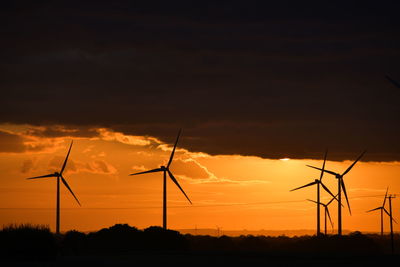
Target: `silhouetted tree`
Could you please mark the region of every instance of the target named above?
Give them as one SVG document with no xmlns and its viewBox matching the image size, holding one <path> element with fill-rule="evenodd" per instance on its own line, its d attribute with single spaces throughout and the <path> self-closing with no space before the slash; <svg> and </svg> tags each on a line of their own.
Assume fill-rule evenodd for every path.
<svg viewBox="0 0 400 267">
<path fill-rule="evenodd" d="M 47 226 L 24 224 L 26 225 L 11 225 L 4 228 L 0 231 L 0 252 L 1 258 L 9 259 L 28 260 L 39 260 L 56 258 L 58 248 L 56 243 L 56 239 Z"/>
<path fill-rule="evenodd" d="M 177 250 L 185 250 L 189 247 L 187 241 L 184 236 L 177 231 L 167 230 L 157 226 L 152 226 L 144 230 L 144 243 L 146 248 L 156 250 L 162 250 L 166 251 Z"/>
</svg>

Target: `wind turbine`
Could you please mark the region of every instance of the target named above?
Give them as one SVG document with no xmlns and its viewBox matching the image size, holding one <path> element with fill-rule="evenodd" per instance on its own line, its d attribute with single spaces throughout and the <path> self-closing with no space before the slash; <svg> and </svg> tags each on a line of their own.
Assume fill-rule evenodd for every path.
<svg viewBox="0 0 400 267">
<path fill-rule="evenodd" d="M 308 199 L 307 200 L 317 204 L 318 206 L 321 205 L 324 207 L 324 225 L 325 229 L 324 230 L 324 234 L 327 235 L 327 216 L 329 219 L 330 223 L 333 229 L 333 223 L 331 219 L 328 206 L 332 203 L 332 201 L 336 199 L 337 201 L 336 197 L 334 197 L 327 203 L 326 204 L 312 200 Z"/>
<path fill-rule="evenodd" d="M 361 158 L 364 155 L 366 151 L 363 151 L 357 159 L 341 174 L 331 171 L 324 169 L 318 168 L 313 166 L 307 165 L 309 167 L 320 170 L 323 172 L 326 172 L 330 174 L 335 176 L 338 180 L 338 235 L 341 236 L 342 234 L 342 214 L 341 210 L 342 206 L 341 197 L 341 191 L 343 188 L 343 192 L 345 196 L 347 204 L 347 205 L 351 216 L 351 211 L 349 202 L 346 191 L 345 185 L 343 179 L 344 177 L 353 167 Z"/>
<path fill-rule="evenodd" d="M 322 182 L 323 175 L 324 171 L 327 154 L 327 150 L 325 153 L 324 160 L 320 177 L 319 179 L 316 179 L 312 182 L 300 187 L 291 190 L 289 191 L 294 191 L 299 189 L 314 185 L 317 185 L 317 202 L 320 203 L 320 184 L 324 189 L 324 190 L 328 192 L 329 194 L 333 196 L 334 200 L 336 198 L 331 192 Z M 320 235 L 320 207 L 321 206 L 317 205 L 317 235 Z"/>
<path fill-rule="evenodd" d="M 72 147 L 73 142 L 72 140 L 67 154 L 67 155 L 63 164 L 61 168 L 60 172 L 54 172 L 56 173 L 46 175 L 28 178 L 26 179 L 35 179 L 52 177 L 56 177 L 57 179 L 57 188 L 56 207 L 56 234 L 60 234 L 60 180 L 70 192 L 81 207 L 81 205 L 79 201 L 66 181 L 62 174 L 66 166 L 69 155 Z"/>
<path fill-rule="evenodd" d="M 163 172 L 163 228 L 167 230 L 167 192 L 166 188 L 167 182 L 167 173 L 171 179 L 181 191 L 190 203 L 191 204 L 192 204 L 191 200 L 188 197 L 176 179 L 171 172 L 169 168 L 172 162 L 176 147 L 181 133 L 181 129 L 180 129 L 174 146 L 168 162 L 166 166 L 162 166 L 159 168 L 154 169 L 146 171 L 130 174 L 130 176 L 135 175 L 150 173 L 157 172 Z"/>
<path fill-rule="evenodd" d="M 392 198 L 394 198 L 397 196 L 392 194 L 386 197 L 389 199 L 389 212 L 388 214 L 390 218 L 390 230 L 391 242 L 391 246 L 392 254 L 394 254 L 394 244 L 393 227 L 393 220 L 396 224 L 397 223 L 395 219 L 393 218 L 392 213 Z"/>
<path fill-rule="evenodd" d="M 388 212 L 385 208 L 385 203 L 387 198 L 388 188 L 387 188 L 386 192 L 382 206 L 369 210 L 366 212 L 371 212 L 376 210 L 380 210 L 381 224 L 381 236 L 383 236 L 383 212 L 386 211 L 384 212 L 390 216 Z"/>
</svg>

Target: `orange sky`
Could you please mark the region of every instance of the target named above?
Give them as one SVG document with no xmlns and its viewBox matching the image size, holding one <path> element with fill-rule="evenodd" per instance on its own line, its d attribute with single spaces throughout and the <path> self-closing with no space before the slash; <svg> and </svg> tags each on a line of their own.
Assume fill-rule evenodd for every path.
<svg viewBox="0 0 400 267">
<path fill-rule="evenodd" d="M 304 199 L 316 199 L 316 187 L 311 187 L 292 192 L 288 190 L 313 181 L 320 173 L 304 165 L 309 164 L 320 167 L 323 161 L 309 160 L 274 160 L 238 155 L 223 155 L 213 156 L 179 149 L 179 143 L 171 169 L 194 205 L 190 205 L 178 188 L 169 179 L 168 184 L 168 225 L 169 229 L 198 228 L 221 228 L 227 230 L 256 230 L 315 229 L 316 206 Z M 171 144 L 164 144 L 154 138 L 138 136 L 128 136 L 105 129 L 95 129 L 100 133 L 99 138 L 75 138 L 64 176 L 83 206 L 78 205 L 65 187 L 61 187 L 61 231 L 76 229 L 81 231 L 96 230 L 118 223 L 126 223 L 141 228 L 162 224 L 162 173 L 127 176 L 131 173 L 158 167 L 167 163 L 171 149 Z M 19 153 L 0 153 L 0 225 L 14 223 L 32 223 L 49 225 L 54 231 L 56 183 L 54 178 L 31 180 L 26 180 L 27 177 L 42 175 L 59 170 L 66 155 L 72 137 L 41 137 L 30 135 L 28 130 L 36 127 L 28 125 L 0 125 L 1 130 L 22 136 L 26 150 Z M 391 194 L 400 192 L 400 162 L 377 163 L 361 161 L 344 177 L 353 213 L 351 217 L 344 208 L 343 229 L 369 231 L 379 231 L 379 215 L 364 212 L 381 205 L 387 185 Z M 352 162 L 335 162 L 328 161 L 325 168 L 342 173 Z M 332 192 L 337 193 L 336 179 L 326 173 L 323 179 Z M 330 209 L 336 228 L 337 222 L 337 204 L 333 203 Z M 398 218 L 398 199 L 393 199 L 393 215 Z M 326 202 L 330 197 L 323 191 L 322 198 Z M 385 216 L 385 228 L 388 229 L 388 220 Z M 354 151 L 355 158 L 362 151 Z M 171 136 L 172 143 L 176 136 Z"/>
</svg>

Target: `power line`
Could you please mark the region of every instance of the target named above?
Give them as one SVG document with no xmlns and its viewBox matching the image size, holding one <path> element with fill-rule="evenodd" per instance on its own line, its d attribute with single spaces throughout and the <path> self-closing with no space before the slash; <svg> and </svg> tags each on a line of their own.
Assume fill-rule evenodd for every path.
<svg viewBox="0 0 400 267">
<path fill-rule="evenodd" d="M 169 206 L 168 208 L 201 208 L 224 207 L 242 206 L 265 205 L 278 204 L 295 203 L 299 203 L 307 201 L 303 198 L 302 200 L 298 200 L 276 201 L 254 202 L 242 203 L 237 203 L 215 204 L 209 204 L 186 206 Z M 85 207 L 67 208 L 63 208 L 63 210 L 83 210 L 81 209 L 88 210 L 124 210 L 147 209 L 159 209 L 163 206 L 144 206 L 142 207 Z M 35 208 L 13 207 L 0 207 L 0 210 L 52 210 L 55 208 Z M 382 197 L 385 195 L 365 195 L 361 196 L 356 196 L 348 199 L 367 198 L 378 197 Z"/>
</svg>

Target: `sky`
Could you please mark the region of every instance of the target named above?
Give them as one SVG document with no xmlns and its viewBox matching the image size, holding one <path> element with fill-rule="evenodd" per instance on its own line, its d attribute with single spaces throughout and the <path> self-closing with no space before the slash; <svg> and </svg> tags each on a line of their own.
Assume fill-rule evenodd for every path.
<svg viewBox="0 0 400 267">
<path fill-rule="evenodd" d="M 130 177 L 129 173 L 157 167 L 166 163 L 179 129 L 183 130 L 171 169 L 192 201 L 191 206 L 173 183 L 168 184 L 168 220 L 170 228 L 221 227 L 229 229 L 313 229 L 315 225 L 315 206 L 305 199 L 315 199 L 315 187 L 289 192 L 293 188 L 312 181 L 319 176 L 318 171 L 307 168 L 306 163 L 321 166 L 325 149 L 329 149 L 327 167 L 342 172 L 365 149 L 367 153 L 345 178 L 353 213 L 344 215 L 344 229 L 379 230 L 378 214 L 365 214 L 366 210 L 379 206 L 388 185 L 392 194 L 399 192 L 400 132 L 398 99 L 400 90 L 386 79 L 385 74 L 400 82 L 399 53 L 400 42 L 398 13 L 399 5 L 396 1 L 367 2 L 339 1 L 330 4 L 311 1 L 281 1 L 271 4 L 264 1 L 149 1 L 143 2 L 129 1 L 2 1 L 0 12 L 2 42 L 0 46 L 1 95 L 0 100 L 0 224 L 28 222 L 54 225 L 55 180 L 49 179 L 27 181 L 23 178 L 55 172 L 61 166 L 71 139 L 74 143 L 66 171 L 66 178 L 82 203 L 81 208 L 63 187 L 61 230 L 75 229 L 94 230 L 122 221 L 141 228 L 161 224 L 162 178 L 159 173 Z M 333 192 L 337 190 L 336 179 L 325 174 L 326 183 Z M 331 206 L 331 213 L 335 218 L 337 206 Z"/>
</svg>

